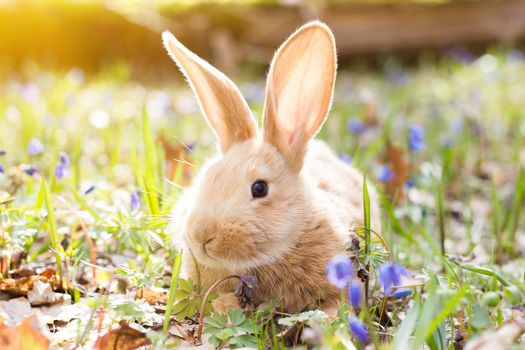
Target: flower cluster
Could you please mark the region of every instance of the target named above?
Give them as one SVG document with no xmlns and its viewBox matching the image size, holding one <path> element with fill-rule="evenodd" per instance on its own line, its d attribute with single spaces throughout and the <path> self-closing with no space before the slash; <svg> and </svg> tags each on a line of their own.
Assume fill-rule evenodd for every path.
<svg viewBox="0 0 525 350">
<path fill-rule="evenodd" d="M 354 277 L 354 269 L 352 263 L 348 257 L 342 255 L 338 255 L 330 260 L 326 268 L 326 273 L 330 283 L 340 289 L 348 288 L 348 300 L 354 309 L 355 310 L 360 310 L 362 300 L 361 281 Z M 350 332 L 363 343 L 369 343 L 369 334 L 368 329 L 364 323 L 357 318 L 353 317 L 348 320 Z"/>
</svg>

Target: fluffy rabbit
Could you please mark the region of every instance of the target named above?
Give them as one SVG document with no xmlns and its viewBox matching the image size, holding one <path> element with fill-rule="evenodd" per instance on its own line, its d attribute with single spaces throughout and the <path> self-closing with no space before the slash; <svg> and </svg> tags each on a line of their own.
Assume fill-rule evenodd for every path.
<svg viewBox="0 0 525 350">
<path fill-rule="evenodd" d="M 262 126 L 260 130 L 241 92 L 229 78 L 187 49 L 169 32 L 163 32 L 164 46 L 187 79 L 197 98 L 203 113 L 218 139 L 220 154 L 202 168 L 192 187 L 186 190 L 174 209 L 172 227 L 174 240 L 186 248 L 182 271 L 196 280 L 195 262 L 199 263 L 200 277 L 203 285 L 208 285 L 228 274 L 256 275 L 259 286 L 253 291 L 256 305 L 276 298 L 285 310 L 294 312 L 319 305 L 329 307 L 339 299 L 339 291 L 326 280 L 325 269 L 328 261 L 336 255 L 344 253 L 344 245 L 349 239 L 349 229 L 362 224 L 363 211 L 362 194 L 363 177 L 357 170 L 338 159 L 324 143 L 312 140 L 323 124 L 331 107 L 336 71 L 336 49 L 333 35 L 325 24 L 315 21 L 302 26 L 279 48 L 272 61 L 268 76 Z M 233 296 L 235 281 L 220 285 L 221 295 L 215 305 L 220 309 L 235 306 L 236 300 Z M 379 211 L 376 192 L 371 188 L 372 227 L 379 228 Z"/>
</svg>

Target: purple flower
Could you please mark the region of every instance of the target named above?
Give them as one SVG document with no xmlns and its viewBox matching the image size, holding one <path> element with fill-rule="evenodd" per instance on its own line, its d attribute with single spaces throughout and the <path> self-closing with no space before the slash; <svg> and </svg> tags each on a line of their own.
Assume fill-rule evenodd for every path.
<svg viewBox="0 0 525 350">
<path fill-rule="evenodd" d="M 347 125 L 347 129 L 353 133 L 356 134 L 358 134 L 362 132 L 366 129 L 365 125 L 358 119 L 356 118 L 352 118 L 348 120 Z"/>
<path fill-rule="evenodd" d="M 422 126 L 415 124 L 409 128 L 408 142 L 409 148 L 411 151 L 415 153 L 423 151 L 426 147 L 426 143 L 424 139 L 425 134 L 425 130 Z"/>
<path fill-rule="evenodd" d="M 84 192 L 84 195 L 86 195 L 94 191 L 95 190 L 95 186 L 93 185 L 91 185 L 91 186 L 87 188 Z"/>
<path fill-rule="evenodd" d="M 384 291 L 386 295 L 391 295 L 391 286 L 399 286 L 401 283 L 401 277 L 408 274 L 405 269 L 401 266 L 393 262 L 386 262 L 381 265 L 379 269 L 379 276 L 381 281 L 383 285 Z"/>
<path fill-rule="evenodd" d="M 407 186 L 409 188 L 414 187 L 416 182 L 415 181 L 414 179 L 410 178 L 407 181 L 406 179 L 405 186 Z"/>
<path fill-rule="evenodd" d="M 352 163 L 353 157 L 347 154 L 342 153 L 340 154 L 339 155 L 339 159 L 340 159 L 344 162 L 348 164 L 350 164 Z"/>
<path fill-rule="evenodd" d="M 352 279 L 348 287 L 348 297 L 351 304 L 354 309 L 359 309 L 361 304 L 361 289 L 360 284 L 362 283 L 357 279 Z"/>
<path fill-rule="evenodd" d="M 0 164 L 0 173 L 3 174 L 5 173 L 5 171 L 4 167 Z"/>
<path fill-rule="evenodd" d="M 59 158 L 59 163 L 56 165 L 55 170 L 55 175 L 57 179 L 61 179 L 69 176 L 69 169 L 70 161 L 68 156 L 65 152 L 61 152 Z"/>
<path fill-rule="evenodd" d="M 30 176 L 32 176 L 36 173 L 38 173 L 38 171 L 36 167 L 32 165 L 31 165 L 24 168 L 23 171 Z"/>
<path fill-rule="evenodd" d="M 337 255 L 330 260 L 325 270 L 327 276 L 330 283 L 340 289 L 345 288 L 348 283 L 351 279 L 353 275 L 353 267 L 351 262 L 349 258 L 343 255 Z"/>
<path fill-rule="evenodd" d="M 394 174 L 388 165 L 383 165 L 380 169 L 377 175 L 378 182 L 379 181 L 385 183 L 389 182 L 394 176 Z"/>
<path fill-rule="evenodd" d="M 464 63 L 469 63 L 473 62 L 476 58 L 471 52 L 470 50 L 463 46 L 457 46 L 448 51 L 448 56 L 451 58 L 457 61 Z"/>
<path fill-rule="evenodd" d="M 21 96 L 29 103 L 33 103 L 37 102 L 40 96 L 40 91 L 38 87 L 34 84 L 32 83 L 28 83 L 22 87 Z"/>
<path fill-rule="evenodd" d="M 44 151 L 44 147 L 42 143 L 39 139 L 34 138 L 30 140 L 28 147 L 28 151 L 29 155 L 34 156 L 39 154 L 43 152 Z"/>
<path fill-rule="evenodd" d="M 130 197 L 131 205 L 130 204 L 131 211 L 135 211 L 139 210 L 141 206 L 140 191 L 135 191 L 131 193 Z"/>
<path fill-rule="evenodd" d="M 235 295 L 241 298 L 243 303 L 251 304 L 253 301 L 253 289 L 257 288 L 258 285 L 256 276 L 252 275 L 241 276 L 241 282 L 240 280 L 235 289 Z"/>
<path fill-rule="evenodd" d="M 412 294 L 412 290 L 408 288 L 397 289 L 393 294 L 393 297 L 397 299 L 402 299 Z"/>
<path fill-rule="evenodd" d="M 59 163 L 55 167 L 55 175 L 57 179 L 61 179 L 69 176 L 69 168 Z"/>
<path fill-rule="evenodd" d="M 6 154 L 6 151 L 4 149 L 0 149 L 0 156 L 2 156 Z"/>
<path fill-rule="evenodd" d="M 60 164 L 64 165 L 65 166 L 69 167 L 70 163 L 69 157 L 68 157 L 67 153 L 63 152 L 60 152 L 59 159 L 60 157 Z"/>
<path fill-rule="evenodd" d="M 370 340 L 370 336 L 368 328 L 366 324 L 359 319 L 353 316 L 348 319 L 349 329 L 354 337 L 356 338 L 363 343 L 368 343 Z"/>
</svg>

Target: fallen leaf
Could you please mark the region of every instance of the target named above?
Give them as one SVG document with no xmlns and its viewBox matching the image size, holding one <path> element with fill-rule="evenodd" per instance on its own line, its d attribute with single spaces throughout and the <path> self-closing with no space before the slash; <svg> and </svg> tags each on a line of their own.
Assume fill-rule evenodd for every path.
<svg viewBox="0 0 525 350">
<path fill-rule="evenodd" d="M 13 296 L 27 296 L 28 292 L 33 289 L 33 287 L 36 281 L 48 282 L 55 288 L 57 285 L 56 277 L 48 278 L 44 276 L 34 275 L 28 277 L 24 277 L 16 279 L 11 278 L 7 278 L 0 280 L 0 292 L 4 292 Z"/>
<path fill-rule="evenodd" d="M 41 324 L 36 317 L 32 316 L 27 318 L 21 323 L 18 326 L 11 328 L 4 325 L 0 325 L 0 349 L 7 350 L 41 350 L 48 349 L 50 343 Z"/>
<path fill-rule="evenodd" d="M 66 301 L 66 299 L 70 301 L 71 299 L 70 295 L 59 293 L 54 293 L 53 289 L 49 283 L 46 283 L 36 279 L 32 289 L 27 293 L 28 300 L 32 306 L 44 305 L 55 304 L 60 303 Z"/>
<path fill-rule="evenodd" d="M 416 167 L 407 160 L 403 149 L 395 146 L 389 141 L 385 152 L 385 160 L 390 166 L 394 176 L 386 185 L 386 190 L 390 197 L 398 201 L 403 199 L 405 195 L 405 185 L 410 176 L 411 172 L 415 171 Z"/>
<path fill-rule="evenodd" d="M 151 344 L 151 341 L 146 337 L 146 333 L 129 325 L 126 321 L 120 321 L 118 328 L 111 330 L 103 336 L 98 338 L 95 344 L 95 348 L 101 350 L 131 350 L 146 345 Z"/>
<path fill-rule="evenodd" d="M 31 314 L 32 310 L 31 306 L 28 300 L 24 297 L 18 297 L 20 298 L 11 299 L 7 301 L 0 301 L 0 317 L 4 319 L 4 322 L 0 323 L 12 327 L 18 324 L 24 320 L 27 316 Z"/>
<path fill-rule="evenodd" d="M 525 332 L 525 323 L 514 320 L 506 321 L 497 331 L 488 331 L 475 338 L 467 343 L 465 350 L 491 350 L 495 349 L 502 350 L 509 349 L 517 338 Z"/>
<path fill-rule="evenodd" d="M 166 304 L 167 302 L 167 297 L 165 293 L 164 292 L 156 291 L 150 288 L 146 287 L 137 292 L 136 299 L 144 299 L 147 303 L 151 305 L 162 304 Z"/>
</svg>

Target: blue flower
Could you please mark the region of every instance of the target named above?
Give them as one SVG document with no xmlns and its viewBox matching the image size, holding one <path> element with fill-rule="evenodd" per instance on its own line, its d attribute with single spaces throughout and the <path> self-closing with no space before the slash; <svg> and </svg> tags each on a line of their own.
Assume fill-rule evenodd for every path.
<svg viewBox="0 0 525 350">
<path fill-rule="evenodd" d="M 6 154 L 6 151 L 4 149 L 0 149 L 0 156 L 2 156 Z"/>
<path fill-rule="evenodd" d="M 330 283 L 340 289 L 345 288 L 351 279 L 353 275 L 353 267 L 351 262 L 349 258 L 343 255 L 337 255 L 330 260 L 325 270 L 327 276 Z"/>
<path fill-rule="evenodd" d="M 402 299 L 412 294 L 412 290 L 408 288 L 397 289 L 393 294 L 393 297 L 397 299 Z"/>
<path fill-rule="evenodd" d="M 362 132 L 366 129 L 365 125 L 358 119 L 356 118 L 352 118 L 348 120 L 347 125 L 348 130 L 355 134 L 358 134 Z"/>
<path fill-rule="evenodd" d="M 93 185 L 91 185 L 91 186 L 87 188 L 84 192 L 84 195 L 86 195 L 94 191 L 95 190 L 95 186 Z"/>
<path fill-rule="evenodd" d="M 379 181 L 385 183 L 390 181 L 394 176 L 394 174 L 390 168 L 389 166 L 385 165 L 381 167 L 377 175 L 378 182 Z"/>
<path fill-rule="evenodd" d="M 36 173 L 38 173 L 38 171 L 36 167 L 32 165 L 31 165 L 24 168 L 23 171 L 30 176 L 32 176 Z"/>
<path fill-rule="evenodd" d="M 359 319 L 353 316 L 348 319 L 349 329 L 354 337 L 355 337 L 360 341 L 363 343 L 368 343 L 370 340 L 370 336 L 368 328 L 366 324 Z"/>
<path fill-rule="evenodd" d="M 69 166 L 70 165 L 70 161 L 68 156 L 67 153 L 63 152 L 60 152 L 59 159 L 60 157 L 60 163 L 65 166 Z"/>
<path fill-rule="evenodd" d="M 360 281 L 356 279 L 352 279 L 348 287 L 348 298 L 351 304 L 354 309 L 358 309 L 360 308 L 362 296 L 361 293 Z"/>
<path fill-rule="evenodd" d="M 131 193 L 130 197 L 131 205 L 130 204 L 131 211 L 137 211 L 141 206 L 140 191 L 135 191 Z"/>
<path fill-rule="evenodd" d="M 379 269 L 379 277 L 383 285 L 384 291 L 386 295 L 391 295 L 391 286 L 399 286 L 401 283 L 401 277 L 407 275 L 406 270 L 401 266 L 393 262 L 386 262 L 381 265 Z"/>
<path fill-rule="evenodd" d="M 416 181 L 414 179 L 410 178 L 407 181 L 406 179 L 405 186 L 407 186 L 409 188 L 414 187 L 416 183 Z"/>
<path fill-rule="evenodd" d="M 351 164 L 353 159 L 353 157 L 349 155 L 342 153 L 340 154 L 339 155 L 339 159 L 340 159 L 344 162 L 348 164 Z"/>
<path fill-rule="evenodd" d="M 55 176 L 57 179 L 61 179 L 69 176 L 69 169 L 65 166 L 64 166 L 60 163 L 55 166 Z"/>
<path fill-rule="evenodd" d="M 34 156 L 39 154 L 43 152 L 44 151 L 44 147 L 41 141 L 35 138 L 34 138 L 30 140 L 28 147 L 28 151 L 29 155 Z"/>
<path fill-rule="evenodd" d="M 59 163 L 56 165 L 55 170 L 55 174 L 56 178 L 61 179 L 69 176 L 69 169 L 70 161 L 68 156 L 65 152 L 61 152 L 59 156 Z"/>
<path fill-rule="evenodd" d="M 409 128 L 408 142 L 409 148 L 412 152 L 418 153 L 417 152 L 423 151 L 426 147 L 426 143 L 424 139 L 425 134 L 425 130 L 422 126 L 415 124 Z"/>
<path fill-rule="evenodd" d="M 5 170 L 3 166 L 1 164 L 0 167 L 0 173 L 3 174 L 5 173 Z"/>
</svg>

